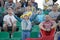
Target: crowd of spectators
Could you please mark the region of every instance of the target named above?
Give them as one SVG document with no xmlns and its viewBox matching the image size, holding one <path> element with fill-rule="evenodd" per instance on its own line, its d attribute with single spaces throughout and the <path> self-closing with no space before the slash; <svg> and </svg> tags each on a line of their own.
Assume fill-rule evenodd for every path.
<svg viewBox="0 0 60 40">
<path fill-rule="evenodd" d="M 3 1 L 5 0 L 0 0 L 0 30 L 4 30 L 4 31 L 8 32 L 9 28 L 11 28 L 12 29 L 11 34 L 12 36 L 13 34 L 16 30 L 17 26 L 16 27 L 16 23 L 18 20 L 21 24 L 22 30 L 22 40 L 25 40 L 26 38 L 30 38 L 30 33 L 32 29 L 33 26 L 35 25 L 39 25 L 40 31 L 40 35 L 43 35 L 40 37 L 46 36 L 44 37 L 50 36 L 54 36 L 54 40 L 58 40 L 58 37 L 60 37 L 60 10 L 59 12 L 58 8 L 59 10 L 58 5 L 54 4 L 52 7 L 52 9 L 46 9 L 42 10 L 41 8 L 38 8 L 38 4 L 34 1 L 36 0 L 31 0 L 25 1 L 27 0 L 21 0 L 18 2 L 14 3 L 13 0 L 7 0 Z"/>
</svg>

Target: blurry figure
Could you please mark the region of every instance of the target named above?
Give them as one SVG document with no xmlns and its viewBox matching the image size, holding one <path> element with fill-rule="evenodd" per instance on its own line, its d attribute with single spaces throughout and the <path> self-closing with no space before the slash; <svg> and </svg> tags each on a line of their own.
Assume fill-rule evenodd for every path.
<svg viewBox="0 0 60 40">
<path fill-rule="evenodd" d="M 25 11 L 25 7 L 20 7 L 23 5 L 19 2 L 17 2 L 16 5 L 16 11 L 15 11 L 17 16 L 20 17 Z"/>
<path fill-rule="evenodd" d="M 8 9 L 10 7 L 14 9 L 15 11 L 16 4 L 12 1 L 14 0 L 7 0 L 9 1 L 5 2 L 5 8 Z"/>
<path fill-rule="evenodd" d="M 22 19 L 25 14 L 29 16 L 29 19 L 32 14 L 31 8 L 32 7 L 28 6 L 27 5 L 26 10 L 21 17 Z"/>
<path fill-rule="evenodd" d="M 13 11 L 12 8 L 9 7 L 7 10 L 8 14 L 4 16 L 3 20 L 4 22 L 3 27 L 4 31 L 8 31 L 10 27 L 12 29 L 12 33 L 11 34 L 15 31 L 16 31 L 16 21 L 17 21 L 13 15 Z"/>
<path fill-rule="evenodd" d="M 57 0 L 53 0 L 53 4 L 55 4 L 55 2 L 59 1 Z"/>
<path fill-rule="evenodd" d="M 60 15 L 60 12 L 58 12 L 58 8 L 56 4 L 54 6 L 53 4 L 52 10 L 49 14 L 50 18 L 51 16 L 53 21 L 54 19 L 56 22 L 56 18 Z"/>
<path fill-rule="evenodd" d="M 50 36 L 54 37 L 55 34 L 56 22 L 52 20 L 50 16 L 48 15 L 46 15 L 45 20 L 44 22 L 40 23 L 39 27 L 40 27 L 41 30 L 40 31 L 42 35 L 42 37 L 45 37 Z"/>
<path fill-rule="evenodd" d="M 32 25 L 29 19 L 28 15 L 24 15 L 23 19 L 21 23 L 22 29 L 22 40 L 26 40 L 26 38 L 30 38 L 30 34 L 32 26 Z"/>
<path fill-rule="evenodd" d="M 53 1 L 54 0 L 44 0 L 43 5 L 45 10 L 46 9 L 52 9 Z"/>
<path fill-rule="evenodd" d="M 4 5 L 4 1 L 2 0 L 0 0 L 0 7 L 3 7 Z"/>
<path fill-rule="evenodd" d="M 4 4 L 3 0 L 0 0 L 0 32 L 3 27 L 3 15 L 5 10 L 4 9 Z"/>
<path fill-rule="evenodd" d="M 60 14 L 57 18 L 57 22 L 56 33 L 54 39 L 54 40 L 58 40 L 60 36 Z"/>
<path fill-rule="evenodd" d="M 26 5 L 31 7 L 31 11 L 34 12 L 36 12 L 37 9 L 33 6 L 31 1 L 29 1 L 26 3 L 28 4 Z"/>
<path fill-rule="evenodd" d="M 34 24 L 38 24 L 37 25 L 44 21 L 45 20 L 45 16 L 42 10 L 43 9 L 39 9 L 35 15 L 35 17 L 33 18 Z M 30 17 L 32 18 L 34 16 Z"/>
<path fill-rule="evenodd" d="M 20 2 L 22 5 L 22 7 L 27 7 L 27 3 L 26 0 L 20 0 Z"/>
<path fill-rule="evenodd" d="M 4 2 L 5 5 L 5 2 L 9 1 L 7 0 L 3 0 Z"/>
<path fill-rule="evenodd" d="M 37 9 L 38 9 L 38 3 L 35 2 L 35 0 L 31 0 L 33 6 Z"/>
</svg>

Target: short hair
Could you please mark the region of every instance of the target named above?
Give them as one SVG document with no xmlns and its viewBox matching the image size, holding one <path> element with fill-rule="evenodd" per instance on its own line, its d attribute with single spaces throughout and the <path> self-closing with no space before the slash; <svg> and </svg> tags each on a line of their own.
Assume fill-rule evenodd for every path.
<svg viewBox="0 0 60 40">
<path fill-rule="evenodd" d="M 57 4 L 55 4 L 51 7 L 57 7 Z"/>
</svg>

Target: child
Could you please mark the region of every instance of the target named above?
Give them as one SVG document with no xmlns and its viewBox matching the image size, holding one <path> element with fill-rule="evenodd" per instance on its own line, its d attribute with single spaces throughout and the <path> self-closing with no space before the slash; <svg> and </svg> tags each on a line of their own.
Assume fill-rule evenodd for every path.
<svg viewBox="0 0 60 40">
<path fill-rule="evenodd" d="M 22 29 L 22 40 L 25 40 L 26 38 L 30 38 L 30 33 L 32 26 L 28 16 L 26 15 L 25 14 L 21 23 Z"/>
</svg>

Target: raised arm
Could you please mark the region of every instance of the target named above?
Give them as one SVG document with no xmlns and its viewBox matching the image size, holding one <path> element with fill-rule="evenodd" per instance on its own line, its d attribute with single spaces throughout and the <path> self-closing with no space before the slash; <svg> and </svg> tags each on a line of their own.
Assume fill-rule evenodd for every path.
<svg viewBox="0 0 60 40">
<path fill-rule="evenodd" d="M 43 27 L 43 23 L 40 23 L 39 26 L 39 28 L 46 31 L 47 30 Z"/>
</svg>

